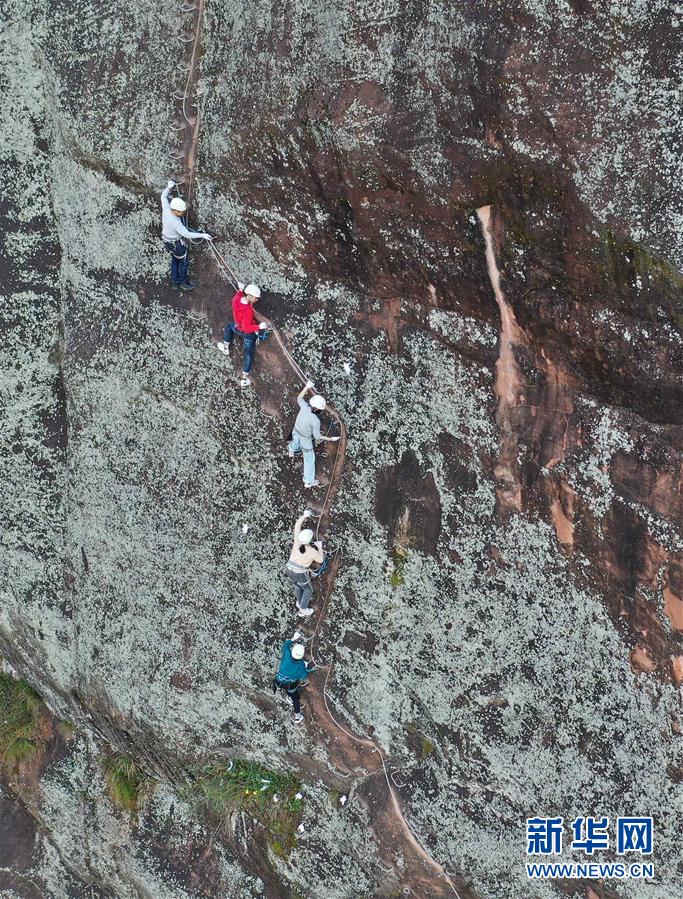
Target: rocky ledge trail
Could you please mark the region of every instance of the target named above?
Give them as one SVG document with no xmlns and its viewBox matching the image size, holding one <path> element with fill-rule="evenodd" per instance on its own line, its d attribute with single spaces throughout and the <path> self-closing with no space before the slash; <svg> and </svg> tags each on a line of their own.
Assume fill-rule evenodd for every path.
<svg viewBox="0 0 683 899">
<path fill-rule="evenodd" d="M 363 797 L 369 818 L 369 823 L 382 863 L 382 870 L 394 881 L 405 895 L 432 897 L 452 895 L 467 897 L 474 895 L 461 884 L 459 893 L 454 879 L 425 849 L 411 829 L 402 812 L 397 787 L 380 746 L 373 740 L 353 733 L 338 720 L 330 709 L 326 693 L 328 681 L 333 672 L 334 658 L 319 662 L 317 655 L 317 642 L 325 623 L 325 613 L 333 597 L 334 586 L 341 556 L 335 551 L 328 571 L 323 577 L 323 599 L 312 630 L 299 626 L 317 669 L 325 672 L 321 687 L 318 676 L 306 691 L 307 700 L 306 707 L 312 712 L 314 733 L 324 745 L 331 770 L 345 778 L 353 778 L 344 786 L 353 788 Z M 311 503 L 317 516 L 316 537 L 324 535 L 330 523 L 335 501 L 343 477 L 348 437 L 346 428 L 337 410 L 328 401 L 325 414 L 336 423 L 340 437 L 328 471 L 323 474 L 327 484 L 321 504 Z M 293 396 L 309 379 L 297 364 L 276 324 L 268 322 L 281 352 L 299 383 L 290 389 Z M 218 265 L 217 275 L 234 282 L 235 275 L 219 251 L 212 247 L 213 256 Z M 358 783 L 358 769 L 362 770 L 362 781 Z M 257 319 L 265 321 L 265 317 L 256 312 Z M 329 771 L 322 770 L 321 775 L 329 777 Z M 236 281 L 230 287 L 237 289 Z"/>
</svg>

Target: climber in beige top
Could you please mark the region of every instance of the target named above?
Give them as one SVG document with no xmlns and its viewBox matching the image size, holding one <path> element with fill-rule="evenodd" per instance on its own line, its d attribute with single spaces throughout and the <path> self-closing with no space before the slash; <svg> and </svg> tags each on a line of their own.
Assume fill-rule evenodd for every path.
<svg viewBox="0 0 683 899">
<path fill-rule="evenodd" d="M 309 617 L 314 611 L 309 605 L 313 591 L 310 568 L 315 565 L 321 565 L 324 560 L 324 554 L 322 541 L 313 542 L 314 533 L 312 529 L 302 527 L 304 522 L 314 514 L 308 508 L 297 520 L 294 527 L 294 541 L 289 560 L 286 567 L 286 574 L 293 586 L 297 601 L 298 613 L 300 617 Z"/>
</svg>

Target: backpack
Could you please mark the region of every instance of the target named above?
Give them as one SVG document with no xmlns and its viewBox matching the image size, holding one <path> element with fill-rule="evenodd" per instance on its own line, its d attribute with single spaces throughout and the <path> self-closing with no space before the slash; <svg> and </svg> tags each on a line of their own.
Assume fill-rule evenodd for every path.
<svg viewBox="0 0 683 899">
<path fill-rule="evenodd" d="M 325 555 L 324 559 L 319 568 L 315 570 L 309 568 L 310 577 L 320 577 L 325 574 L 329 567 L 330 561 L 330 556 L 326 554 Z"/>
</svg>

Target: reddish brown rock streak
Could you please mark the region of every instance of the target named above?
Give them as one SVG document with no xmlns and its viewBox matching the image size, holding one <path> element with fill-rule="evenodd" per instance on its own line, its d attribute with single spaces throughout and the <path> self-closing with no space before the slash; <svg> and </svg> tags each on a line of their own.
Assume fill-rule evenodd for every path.
<svg viewBox="0 0 683 899">
<path fill-rule="evenodd" d="M 494 294 L 500 313 L 499 357 L 496 363 L 494 390 L 498 400 L 496 420 L 501 432 L 500 450 L 495 471 L 498 499 L 501 510 L 522 511 L 522 493 L 518 461 L 519 445 L 512 419 L 513 411 L 519 403 L 523 387 L 523 378 L 514 354 L 514 346 L 526 343 L 523 333 L 518 325 L 512 308 L 504 296 L 494 248 L 493 223 L 490 206 L 483 206 L 477 210 L 486 245 L 486 263 Z"/>
</svg>

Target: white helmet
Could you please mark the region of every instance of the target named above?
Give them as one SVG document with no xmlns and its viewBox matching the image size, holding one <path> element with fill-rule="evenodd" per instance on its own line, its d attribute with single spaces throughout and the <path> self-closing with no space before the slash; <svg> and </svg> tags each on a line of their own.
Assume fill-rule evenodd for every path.
<svg viewBox="0 0 683 899">
<path fill-rule="evenodd" d="M 183 212 L 183 213 L 187 211 L 187 204 L 184 200 L 179 197 L 175 197 L 171 200 L 170 205 L 171 209 L 178 212 Z"/>
<path fill-rule="evenodd" d="M 255 283 L 251 283 L 246 286 L 244 291 L 246 295 L 248 295 L 256 298 L 260 298 L 261 292 L 259 287 Z"/>
<path fill-rule="evenodd" d="M 312 529 L 303 529 L 299 534 L 298 539 L 299 543 L 305 545 L 310 544 L 313 538 L 314 534 Z"/>
<path fill-rule="evenodd" d="M 304 658 L 305 652 L 305 646 L 301 643 L 294 643 L 291 648 L 291 652 L 292 658 L 296 660 L 300 660 Z"/>
<path fill-rule="evenodd" d="M 326 407 L 326 402 L 323 396 L 316 394 L 311 397 L 310 402 L 311 407 L 318 410 L 324 410 Z"/>
</svg>

